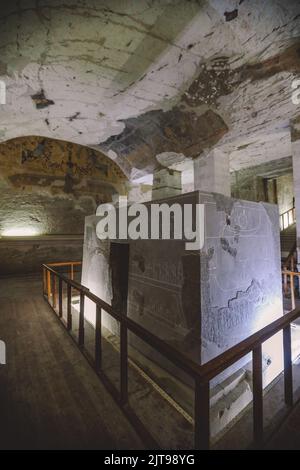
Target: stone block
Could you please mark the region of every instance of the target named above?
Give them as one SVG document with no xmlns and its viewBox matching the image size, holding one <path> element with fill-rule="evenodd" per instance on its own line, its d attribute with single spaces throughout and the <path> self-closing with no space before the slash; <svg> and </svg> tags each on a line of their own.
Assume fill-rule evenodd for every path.
<svg viewBox="0 0 300 470">
<path fill-rule="evenodd" d="M 280 264 L 279 219 L 277 206 L 268 204 L 237 200 L 225 196 L 195 191 L 159 202 L 186 204 L 205 204 L 205 239 L 203 249 L 196 251 L 186 251 L 185 240 L 129 240 L 129 277 L 127 309 L 129 317 L 202 365 L 282 315 L 281 269 Z M 100 218 L 96 216 L 86 217 L 82 283 L 109 304 L 113 304 L 114 291 L 111 260 L 112 246 L 117 240 L 98 240 L 96 234 L 96 225 Z M 278 335 L 264 345 L 264 381 L 268 384 L 282 368 L 281 340 Z M 132 344 L 138 349 L 167 368 L 171 366 L 137 338 L 131 338 Z M 213 383 L 217 383 L 247 363 L 252 358 L 248 356 L 219 376 Z M 87 318 L 94 323 L 94 310 L 90 304 L 86 311 Z M 117 332 L 116 324 L 106 319 L 106 327 Z"/>
</svg>

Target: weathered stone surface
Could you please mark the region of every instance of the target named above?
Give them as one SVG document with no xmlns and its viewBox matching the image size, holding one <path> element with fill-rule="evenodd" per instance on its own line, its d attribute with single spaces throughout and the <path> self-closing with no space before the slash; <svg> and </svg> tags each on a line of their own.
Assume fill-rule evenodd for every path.
<svg viewBox="0 0 300 470">
<path fill-rule="evenodd" d="M 0 108 L 0 137 L 2 141 L 25 135 L 40 135 L 104 149 L 124 170 L 131 179 L 140 171 L 151 172 L 157 167 L 156 155 L 162 152 L 180 152 L 187 158 L 215 146 L 226 146 L 231 155 L 231 169 L 235 170 L 290 155 L 289 121 L 299 113 L 291 98 L 291 83 L 299 72 L 300 3 L 295 0 L 237 2 L 230 0 L 209 0 L 205 2 L 181 0 L 162 0 L 132 2 L 87 0 L 83 3 L 75 0 L 58 1 L 13 0 L 1 3 L 0 26 L 1 53 L 0 78 L 7 84 L 7 104 Z"/>
<path fill-rule="evenodd" d="M 291 123 L 291 141 L 294 142 L 300 140 L 300 116 L 297 116 Z"/>
<path fill-rule="evenodd" d="M 100 145 L 101 150 L 109 154 L 109 151 L 113 151 L 120 157 L 124 158 L 134 167 L 140 169 L 147 169 L 150 173 L 160 166 L 155 157 L 159 154 L 165 152 L 174 152 L 183 154 L 187 157 L 197 157 L 205 148 L 217 143 L 228 130 L 227 125 L 219 115 L 213 111 L 209 110 L 199 116 L 194 112 L 182 111 L 179 107 L 175 107 L 171 110 L 166 112 L 158 111 L 152 111 L 136 118 L 126 120 L 124 132 L 119 135 L 112 137 L 107 141 Z"/>
<path fill-rule="evenodd" d="M 225 58 L 219 58 L 201 66 L 200 72 L 197 78 L 192 83 L 189 88 L 184 94 L 182 98 L 190 107 L 197 107 L 203 105 L 215 105 L 216 107 L 219 98 L 232 92 L 234 88 L 233 83 L 233 72 L 229 64 L 228 58 L 224 57 Z"/>
<path fill-rule="evenodd" d="M 45 96 L 44 90 L 41 90 L 40 92 L 31 96 L 32 100 L 35 102 L 37 109 L 43 109 L 51 105 L 55 105 L 54 101 L 47 99 Z"/>
<path fill-rule="evenodd" d="M 214 149 L 206 155 L 202 155 L 194 160 L 194 189 L 202 191 L 213 192 L 229 196 L 231 195 L 230 180 L 230 175 L 229 154 L 218 149 Z"/>
<path fill-rule="evenodd" d="M 0 235 L 5 234 L 6 230 L 28 228 L 32 228 L 38 234 L 82 234 L 84 227 L 84 216 L 94 212 L 100 203 L 111 201 L 114 194 L 124 191 L 125 177 L 118 166 L 100 152 L 74 144 L 43 138 L 29 137 L 14 140 L 0 145 Z"/>
<path fill-rule="evenodd" d="M 82 238 L 77 241 L 66 239 L 36 239 L 24 241 L 13 241 L 1 237 L 15 235 L 21 236 L 32 235 L 82 235 L 84 230 L 84 219 L 87 214 L 94 213 L 99 203 L 111 201 L 115 195 L 125 191 L 126 178 L 117 165 L 101 153 L 75 144 L 39 137 L 25 137 L 0 144 L 0 242 L 1 275 L 17 273 L 40 272 L 41 264 L 45 262 L 80 260 L 82 256 Z"/>
<path fill-rule="evenodd" d="M 170 197 L 181 194 L 182 190 L 181 173 L 178 171 L 171 170 L 167 168 L 163 168 L 156 171 L 153 176 L 152 200 L 156 199 L 160 199 Z"/>
<path fill-rule="evenodd" d="M 231 173 L 231 193 L 233 197 L 253 201 L 267 201 L 277 203 L 280 214 L 291 208 L 293 203 L 292 157 L 287 157 L 278 160 L 247 168 Z M 276 178 L 277 194 L 276 200 L 272 199 L 271 191 L 269 191 L 269 182 L 271 183 Z"/>
<path fill-rule="evenodd" d="M 292 141 L 292 149 L 293 171 L 293 185 L 294 189 L 295 207 L 295 213 L 297 224 L 296 222 L 297 240 L 297 250 L 298 270 L 300 267 L 300 227 L 299 223 L 300 217 L 300 140 Z"/>
<path fill-rule="evenodd" d="M 201 363 L 205 362 L 280 316 L 282 312 L 278 209 L 273 205 L 234 200 L 223 196 L 196 192 L 165 200 L 170 204 L 176 202 L 183 204 L 200 202 L 205 204 L 205 244 L 200 252 L 186 251 L 183 240 L 143 240 L 129 241 L 129 284 L 128 315 L 152 332 Z M 110 263 L 110 242 L 97 239 L 95 231 L 98 217 L 86 217 L 82 283 L 110 304 L 112 300 L 112 283 Z M 280 370 L 281 364 L 278 353 L 274 356 L 271 345 L 264 350 L 265 378 L 267 382 Z M 155 355 L 145 345 L 134 339 L 134 345 L 155 359 Z M 95 311 L 87 304 L 86 316 L 93 323 Z M 111 329 L 117 328 L 115 324 L 106 319 L 106 326 Z"/>
<path fill-rule="evenodd" d="M 56 236 L 50 237 L 40 237 L 33 239 L 0 239 L 0 276 L 2 276 L 37 273 L 41 274 L 41 268 L 42 264 L 47 263 L 78 261 L 82 260 L 83 237 L 69 236 L 62 237 Z"/>
</svg>

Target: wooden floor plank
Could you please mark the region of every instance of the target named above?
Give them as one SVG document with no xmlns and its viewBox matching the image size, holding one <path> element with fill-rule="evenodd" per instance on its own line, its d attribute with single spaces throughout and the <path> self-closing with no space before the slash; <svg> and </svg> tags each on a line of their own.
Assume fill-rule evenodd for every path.
<svg viewBox="0 0 300 470">
<path fill-rule="evenodd" d="M 71 339 L 59 324 L 43 299 L 39 280 L 28 277 L 16 279 L 0 279 L 0 338 L 6 342 L 7 350 L 7 365 L 0 367 L 0 449 L 76 449 L 96 448 L 103 449 L 138 449 L 144 447 L 133 428 L 108 393 Z"/>
</svg>

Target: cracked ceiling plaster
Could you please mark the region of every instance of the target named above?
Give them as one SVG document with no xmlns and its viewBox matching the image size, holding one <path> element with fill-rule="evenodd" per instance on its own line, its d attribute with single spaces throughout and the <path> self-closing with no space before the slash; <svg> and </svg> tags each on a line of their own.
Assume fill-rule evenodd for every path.
<svg viewBox="0 0 300 470">
<path fill-rule="evenodd" d="M 158 166 L 171 164 L 176 166 L 176 155 L 181 166 L 184 155 L 188 161 L 215 146 L 221 146 L 230 153 L 231 169 L 235 170 L 290 155 L 290 140 L 289 121 L 300 112 L 291 100 L 291 83 L 300 73 L 300 2 L 296 0 L 126 0 L 73 0 L 55 1 L 12 0 L 1 3 L 0 18 L 0 78 L 7 84 L 7 104 L 0 107 L 0 141 L 28 135 L 43 136 L 77 143 L 100 150 L 118 163 L 130 179 L 134 179 L 152 172 Z"/>
</svg>

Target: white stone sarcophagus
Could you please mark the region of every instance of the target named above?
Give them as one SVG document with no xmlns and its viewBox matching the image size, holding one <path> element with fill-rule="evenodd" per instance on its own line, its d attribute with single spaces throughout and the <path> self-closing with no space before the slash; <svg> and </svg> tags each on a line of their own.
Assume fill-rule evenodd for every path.
<svg viewBox="0 0 300 470">
<path fill-rule="evenodd" d="M 220 195 L 196 191 L 156 202 L 169 204 L 204 204 L 205 220 L 204 245 L 202 249 L 193 251 L 186 250 L 185 240 L 134 240 L 122 241 L 97 239 L 96 228 L 100 216 L 86 217 L 83 262 L 82 284 L 109 304 L 117 306 L 120 300 L 122 263 L 122 249 L 118 251 L 117 244 L 128 243 L 129 247 L 127 312 L 128 316 L 201 364 L 206 362 L 244 339 L 283 314 L 282 302 L 279 229 L 279 219 L 277 205 L 237 200 Z M 281 339 L 278 335 L 264 345 L 264 382 L 269 383 L 282 368 Z M 152 359 L 161 363 L 162 359 L 136 338 L 131 338 L 131 344 Z M 85 313 L 86 319 L 95 324 L 95 307 L 87 299 Z M 116 333 L 118 329 L 116 322 L 105 317 L 105 327 Z M 250 361 L 249 356 L 230 369 L 232 371 Z M 224 374 L 212 382 L 217 382 L 224 378 Z"/>
</svg>

